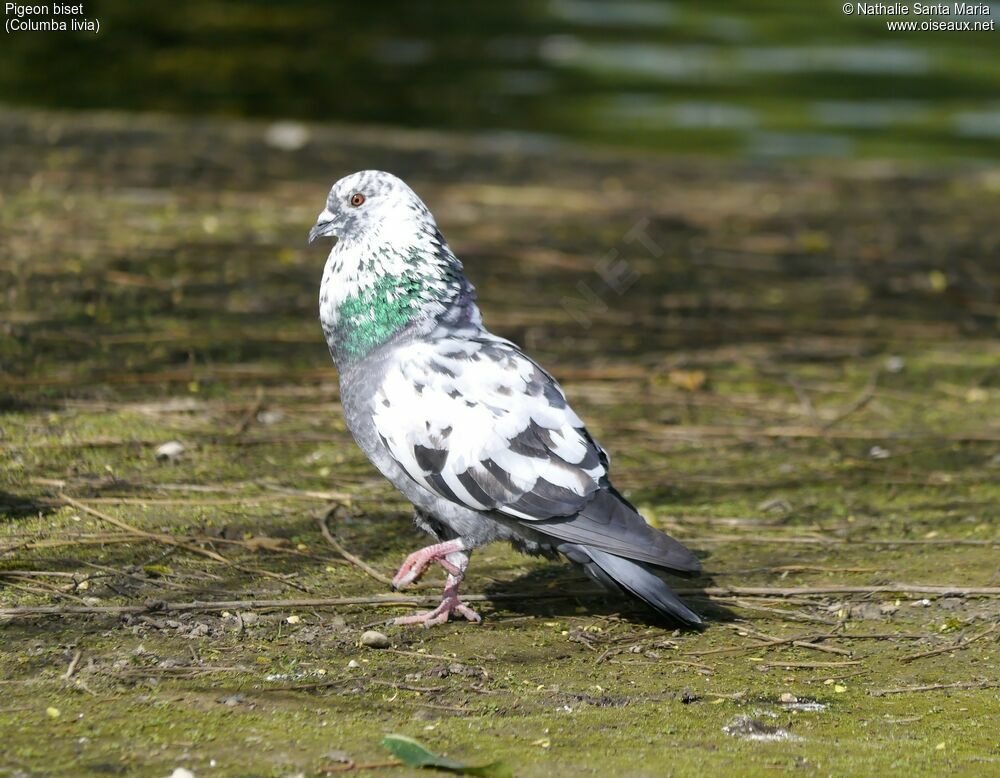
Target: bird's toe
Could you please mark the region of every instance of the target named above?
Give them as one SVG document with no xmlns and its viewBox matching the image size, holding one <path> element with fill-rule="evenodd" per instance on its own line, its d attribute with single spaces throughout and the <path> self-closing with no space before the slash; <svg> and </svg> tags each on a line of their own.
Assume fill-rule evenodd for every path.
<svg viewBox="0 0 1000 778">
<path fill-rule="evenodd" d="M 482 617 L 475 611 L 463 603 L 459 602 L 454 610 L 470 622 L 477 623 L 482 623 Z"/>
<path fill-rule="evenodd" d="M 427 628 L 441 625 L 447 622 L 454 613 L 473 623 L 481 623 L 482 619 L 479 614 L 456 598 L 449 597 L 443 600 L 439 606 L 433 610 L 407 616 L 396 618 L 393 623 L 398 626 L 406 626 L 417 625 Z"/>
</svg>

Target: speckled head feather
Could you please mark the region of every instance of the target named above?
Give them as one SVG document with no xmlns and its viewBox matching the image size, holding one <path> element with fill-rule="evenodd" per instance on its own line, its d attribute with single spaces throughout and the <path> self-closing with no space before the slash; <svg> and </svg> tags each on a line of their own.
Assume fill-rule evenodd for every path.
<svg viewBox="0 0 1000 778">
<path fill-rule="evenodd" d="M 437 229 L 433 216 L 421 200 L 406 183 L 390 173 L 372 170 L 365 170 L 346 176 L 334 184 L 327 198 L 324 211 L 319 214 L 316 224 L 310 232 L 310 242 L 321 236 L 336 236 L 340 242 L 352 242 L 363 238 L 368 233 L 389 223 L 411 222 L 415 226 L 427 228 L 433 231 Z M 360 202 L 354 198 L 361 195 Z"/>
<path fill-rule="evenodd" d="M 320 317 L 330 350 L 337 364 L 359 360 L 410 328 L 421 325 L 432 326 L 442 320 L 479 326 L 480 321 L 473 288 L 465 278 L 461 265 L 444 240 L 428 208 L 405 182 L 387 172 L 366 170 L 341 178 L 331 189 L 324 207 L 310 233 L 310 243 L 320 237 L 337 237 L 326 264 L 320 291 Z"/>
</svg>

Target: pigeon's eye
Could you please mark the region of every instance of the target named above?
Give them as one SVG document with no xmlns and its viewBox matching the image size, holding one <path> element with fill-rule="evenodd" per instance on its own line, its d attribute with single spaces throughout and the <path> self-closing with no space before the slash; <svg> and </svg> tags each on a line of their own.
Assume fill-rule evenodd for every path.
<svg viewBox="0 0 1000 778">
<path fill-rule="evenodd" d="M 359 192 L 352 195 L 349 201 L 352 206 L 357 207 L 361 205 L 365 202 L 365 196 Z"/>
</svg>

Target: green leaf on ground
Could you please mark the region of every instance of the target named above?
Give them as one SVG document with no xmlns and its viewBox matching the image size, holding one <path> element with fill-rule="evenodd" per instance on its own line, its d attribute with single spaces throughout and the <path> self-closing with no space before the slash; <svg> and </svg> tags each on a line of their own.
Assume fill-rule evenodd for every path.
<svg viewBox="0 0 1000 778">
<path fill-rule="evenodd" d="M 381 744 L 408 767 L 419 768 L 432 768 L 462 775 L 481 776 L 485 778 L 513 778 L 513 772 L 507 765 L 500 761 L 480 766 L 471 766 L 434 754 L 418 741 L 403 735 L 389 734 L 382 739 Z"/>
</svg>

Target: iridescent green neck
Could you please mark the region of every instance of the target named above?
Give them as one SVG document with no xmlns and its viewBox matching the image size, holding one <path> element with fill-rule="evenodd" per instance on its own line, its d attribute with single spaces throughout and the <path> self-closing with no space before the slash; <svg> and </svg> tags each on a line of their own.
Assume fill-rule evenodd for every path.
<svg viewBox="0 0 1000 778">
<path fill-rule="evenodd" d="M 362 358 L 406 327 L 420 312 L 427 288 L 423 280 L 416 274 L 408 274 L 402 277 L 387 276 L 379 277 L 373 285 L 358 289 L 344 299 L 337 311 L 337 324 L 335 329 L 336 349 L 350 361 Z"/>
<path fill-rule="evenodd" d="M 433 326 L 441 324 L 481 326 L 481 320 L 475 301 L 475 292 L 462 273 L 462 266 L 436 229 L 412 230 L 400 240 L 398 228 L 389 240 L 377 234 L 375 240 L 338 244 L 329 256 L 320 295 L 320 317 L 332 356 L 339 365 L 356 361 L 364 358 L 408 328 L 423 322 Z"/>
</svg>

